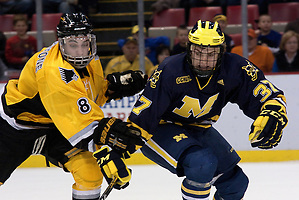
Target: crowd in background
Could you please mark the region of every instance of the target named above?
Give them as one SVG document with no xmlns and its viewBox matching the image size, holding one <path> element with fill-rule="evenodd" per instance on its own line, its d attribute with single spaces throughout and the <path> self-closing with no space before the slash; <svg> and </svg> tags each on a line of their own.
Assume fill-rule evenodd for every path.
<svg viewBox="0 0 299 200">
<path fill-rule="evenodd" d="M 299 19 L 289 22 L 285 28 L 284 32 L 278 32 L 272 29 L 272 20 L 270 15 L 268 15 L 268 8 L 269 4 L 274 3 L 299 2 L 298 0 L 248 0 L 247 4 L 257 4 L 259 9 L 259 17 L 256 21 L 256 29 L 248 29 L 248 59 L 260 68 L 264 73 L 275 72 L 282 72 L 299 71 L 299 47 L 298 43 L 299 25 Z M 156 14 L 166 9 L 173 8 L 185 8 L 185 24 L 188 24 L 189 10 L 193 7 L 216 6 L 221 6 L 223 12 L 216 15 L 211 21 L 217 21 L 225 35 L 226 49 L 227 52 L 237 53 L 242 56 L 242 45 L 236 46 L 234 40 L 228 34 L 224 33 L 227 26 L 226 10 L 227 6 L 240 5 L 241 1 L 239 0 L 184 0 L 157 0 L 151 7 L 154 14 Z M 177 27 L 177 34 L 174 42 L 174 46 L 171 50 L 171 55 L 177 54 L 185 51 L 188 38 L 188 29 L 186 25 L 181 25 Z"/>
<path fill-rule="evenodd" d="M 275 3 L 292 2 L 285 0 L 248 0 L 248 4 L 258 4 L 259 8 L 259 19 L 256 20 L 257 28 L 248 30 L 248 59 L 255 64 L 264 72 L 282 72 L 299 71 L 299 19 L 289 22 L 286 27 L 284 32 L 277 32 L 272 29 L 272 21 L 271 16 L 267 14 L 269 3 Z M 27 34 L 30 27 L 29 19 L 35 12 L 35 0 L 0 0 L 0 14 L 15 14 L 13 24 L 16 35 L 7 39 L 4 34 L 0 31 L 0 77 L 5 78 L 5 71 L 14 70 L 21 70 L 27 61 L 37 50 L 37 42 L 35 38 Z M 152 37 L 148 37 L 148 33 L 146 28 L 144 29 L 146 65 L 147 74 L 150 75 L 158 66 L 165 57 L 185 52 L 188 39 L 189 28 L 184 24 L 177 27 L 176 36 L 173 47 L 170 46 L 171 42 L 167 36 Z M 191 7 L 212 6 L 221 6 L 223 9 L 223 13 L 216 14 L 211 21 L 217 21 L 225 35 L 226 51 L 242 55 L 242 46 L 236 46 L 234 41 L 230 35 L 224 32 L 228 24 L 225 11 L 226 7 L 232 5 L 240 5 L 240 0 L 177 0 L 173 1 L 167 0 L 158 0 L 152 4 L 153 15 L 164 10 L 164 9 L 181 7 L 185 8 L 186 13 L 186 23 L 188 20 L 188 11 Z M 106 71 L 114 71 L 117 69 L 131 69 L 139 65 L 138 38 L 138 25 L 132 27 L 131 34 L 132 38 L 119 38 L 118 45 L 124 54 L 111 60 L 107 65 Z M 82 12 L 88 15 L 99 11 L 96 0 L 89 1 L 73 0 L 43 0 L 43 13 L 49 13 L 72 12 Z M 26 16 L 21 14 L 26 12 Z"/>
<path fill-rule="evenodd" d="M 26 63 L 33 54 L 37 52 L 37 39 L 32 36 L 27 34 L 31 27 L 31 21 L 32 16 L 36 11 L 36 4 L 35 0 L 0 0 L 0 15 L 6 15 L 13 14 L 13 30 L 16 34 L 11 37 L 7 38 L 4 33 L 0 30 L 0 80 L 5 81 L 9 78 L 17 78 L 20 72 Z M 42 9 L 43 13 L 66 13 L 81 12 L 87 15 L 92 14 L 98 12 L 97 5 L 97 0 L 84 1 L 80 0 L 42 0 Z"/>
<path fill-rule="evenodd" d="M 81 12 L 87 15 L 91 13 L 95 13 L 98 11 L 97 4 L 97 0 L 91 0 L 87 1 L 83 0 L 42 0 L 42 5 L 43 13 L 62 13 Z M 36 9 L 36 7 L 35 0 L 0 0 L 0 15 L 5 14 L 27 14 L 29 18 L 35 13 Z"/>
</svg>

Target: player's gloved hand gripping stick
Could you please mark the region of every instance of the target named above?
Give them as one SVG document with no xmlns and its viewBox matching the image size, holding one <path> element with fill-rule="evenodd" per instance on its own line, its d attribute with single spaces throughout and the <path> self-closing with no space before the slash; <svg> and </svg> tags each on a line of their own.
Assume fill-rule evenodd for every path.
<svg viewBox="0 0 299 200">
<path fill-rule="evenodd" d="M 126 122 L 124 122 L 121 120 L 114 117 L 110 118 L 104 118 L 99 122 L 98 126 L 95 130 L 93 135 L 93 139 L 96 145 L 106 145 L 110 146 L 110 147 L 121 155 L 126 152 L 128 152 L 132 153 L 136 151 L 136 145 L 143 146 L 144 142 L 141 135 L 141 131 L 130 123 Z"/>
<path fill-rule="evenodd" d="M 249 135 L 249 139 L 252 147 L 257 147 L 263 149 L 269 149 L 277 146 L 281 139 L 282 135 L 282 131 L 288 123 L 288 119 L 286 115 L 286 108 L 282 104 L 275 100 L 268 100 L 263 106 L 260 114 L 253 123 L 251 127 L 251 131 Z"/>
<path fill-rule="evenodd" d="M 131 178 L 131 171 L 126 165 L 123 158 L 117 153 L 113 151 L 115 150 L 109 151 L 108 147 L 103 147 L 103 148 L 93 153 L 94 158 L 96 158 L 99 165 L 101 169 L 101 171 L 109 185 L 100 198 L 100 200 L 104 200 L 108 196 L 112 189 L 113 188 L 120 189 L 118 190 L 123 189 L 127 187 Z"/>
</svg>

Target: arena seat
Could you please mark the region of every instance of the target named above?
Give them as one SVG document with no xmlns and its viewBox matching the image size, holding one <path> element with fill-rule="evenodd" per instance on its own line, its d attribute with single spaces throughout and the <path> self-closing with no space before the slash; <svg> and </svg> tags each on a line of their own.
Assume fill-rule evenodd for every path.
<svg viewBox="0 0 299 200">
<path fill-rule="evenodd" d="M 56 31 L 56 27 L 59 22 L 60 18 L 62 14 L 63 13 L 44 13 L 46 14 L 42 14 L 42 19 L 43 29 L 41 30 L 52 30 Z M 37 29 L 36 14 L 33 14 L 32 19 L 31 31 L 36 31 Z"/>
<path fill-rule="evenodd" d="M 46 30 L 42 32 L 43 38 L 43 46 L 49 46 L 54 42 L 57 40 L 56 33 L 56 31 L 50 30 Z M 8 32 L 4 32 L 4 34 L 7 39 L 11 37 L 16 35 L 16 31 L 6 31 Z M 37 31 L 28 31 L 27 34 L 32 36 L 36 38 L 37 38 Z"/>
<path fill-rule="evenodd" d="M 0 19 L 1 23 L 0 27 L 0 31 L 5 32 L 9 31 L 13 31 L 13 19 L 14 15 L 12 14 L 7 14 L 3 15 L 0 15 Z"/>
<path fill-rule="evenodd" d="M 273 22 L 272 25 L 272 30 L 274 30 L 278 32 L 284 32 L 285 29 L 288 23 L 289 22 Z"/>
<path fill-rule="evenodd" d="M 272 22 L 287 22 L 292 21 L 298 18 L 299 18 L 299 2 L 287 2 L 283 3 L 272 3 L 268 5 L 268 13 L 271 17 L 272 18 Z"/>
<path fill-rule="evenodd" d="M 235 46 L 242 45 L 242 34 L 241 33 L 237 33 L 235 34 L 229 34 L 230 37 L 231 35 L 233 42 L 234 40 Z"/>
<path fill-rule="evenodd" d="M 184 24 L 185 24 L 185 12 L 184 8 L 170 8 L 172 9 L 167 9 L 156 14 L 155 15 L 154 13 L 152 26 L 155 27 L 161 27 L 174 26 L 178 26 Z"/>
<path fill-rule="evenodd" d="M 188 26 L 194 26 L 194 25 L 198 20 L 202 20 L 207 21 L 205 20 L 211 21 L 216 14 L 221 14 L 222 12 L 222 8 L 217 6 L 213 7 L 212 6 L 210 7 L 194 7 L 190 9 L 189 15 Z"/>
<path fill-rule="evenodd" d="M 232 6 L 227 6 L 226 14 L 228 22 L 228 24 L 242 24 L 242 9 L 241 5 L 236 5 Z M 253 27 L 257 26 L 256 25 L 255 20 L 257 20 L 259 16 L 259 12 L 258 5 L 254 4 L 249 4 L 248 6 L 247 4 L 248 19 L 248 23 L 252 24 Z"/>
<path fill-rule="evenodd" d="M 230 34 L 241 33 L 243 28 L 242 24 L 229 24 L 224 31 L 226 34 Z M 248 29 L 253 28 L 252 25 L 253 24 L 248 23 L 247 26 Z"/>
</svg>

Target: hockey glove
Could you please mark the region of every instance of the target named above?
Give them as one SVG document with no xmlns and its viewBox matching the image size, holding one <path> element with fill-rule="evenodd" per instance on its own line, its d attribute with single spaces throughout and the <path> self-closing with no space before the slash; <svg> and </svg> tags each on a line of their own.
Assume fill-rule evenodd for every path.
<svg viewBox="0 0 299 200">
<path fill-rule="evenodd" d="M 127 70 L 129 71 L 121 72 L 117 72 L 110 74 L 107 75 L 107 79 L 109 82 L 108 88 L 105 94 L 108 98 L 107 102 L 109 102 L 113 99 L 120 99 L 124 97 L 131 96 L 132 96 L 144 89 L 147 81 L 148 77 L 147 75 L 144 75 L 142 71 L 137 71 Z M 113 91 L 111 92 L 113 93 L 109 92 L 108 91 Z"/>
<path fill-rule="evenodd" d="M 142 140 L 141 131 L 137 128 L 132 126 L 132 124 L 127 122 L 123 122 L 123 121 L 114 117 L 110 118 L 104 118 L 99 122 L 98 126 L 95 130 L 93 135 L 93 139 L 96 145 L 107 145 L 109 146 L 116 151 L 121 154 L 127 152 L 128 150 L 131 154 L 132 153 L 136 151 L 136 145 L 142 146 L 144 145 L 144 141 Z"/>
<path fill-rule="evenodd" d="M 131 171 L 126 165 L 123 158 L 117 153 L 112 150 L 110 153 L 108 147 L 103 147 L 103 148 L 93 153 L 94 158 L 96 158 L 97 162 L 101 169 L 101 171 L 109 185 L 115 176 L 117 178 L 116 182 L 113 187 L 118 190 L 126 188 L 129 184 L 129 182 L 131 178 Z"/>
<path fill-rule="evenodd" d="M 286 115 L 286 108 L 276 100 L 268 100 L 263 106 L 260 115 L 256 119 L 251 126 L 251 131 L 249 135 L 249 139 L 252 147 L 257 147 L 263 149 L 269 149 L 277 146 L 281 139 L 282 135 L 282 131 L 288 123 L 288 119 Z"/>
</svg>

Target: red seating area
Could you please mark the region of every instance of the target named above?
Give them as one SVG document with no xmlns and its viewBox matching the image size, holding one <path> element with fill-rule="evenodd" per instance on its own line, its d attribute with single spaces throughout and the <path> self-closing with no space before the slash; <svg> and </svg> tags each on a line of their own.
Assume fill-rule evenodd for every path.
<svg viewBox="0 0 299 200">
<path fill-rule="evenodd" d="M 268 13 L 271 17 L 273 22 L 287 22 L 292 21 L 298 18 L 299 18 L 299 2 L 290 2 L 286 3 L 277 3 L 269 4 L 268 9 Z"/>
<path fill-rule="evenodd" d="M 153 16 L 153 20 L 152 25 L 153 27 L 170 26 L 177 26 L 181 25 L 185 23 L 185 12 L 184 8 L 174 8 L 172 9 L 168 9 L 161 12 Z"/>
<path fill-rule="evenodd" d="M 217 14 L 221 14 L 222 12 L 222 8 L 220 7 L 193 7 L 195 8 L 191 8 L 189 14 L 188 26 L 193 26 L 198 20 L 199 19 L 204 20 L 204 21 L 213 19 L 213 17 Z"/>
<path fill-rule="evenodd" d="M 272 21 L 280 23 L 286 23 L 294 20 L 299 18 L 299 2 L 286 2 L 284 3 L 270 3 L 268 6 L 268 14 L 272 17 Z M 178 26 L 184 23 L 185 18 L 185 14 L 184 9 L 181 8 L 177 9 L 169 9 L 162 12 L 158 14 L 153 16 L 153 27 L 157 27 Z M 215 15 L 222 13 L 222 8 L 216 6 L 214 7 L 195 7 L 190 9 L 189 14 L 189 18 L 187 26 L 193 26 L 199 19 L 204 20 L 212 20 Z M 228 22 L 228 25 L 242 25 L 242 8 L 240 4 L 235 6 L 228 6 L 226 9 L 226 14 Z M 259 10 L 258 5 L 254 4 L 248 4 L 247 7 L 248 18 L 248 22 L 255 30 L 257 27 L 256 19 L 257 21 L 259 17 Z M 230 35 L 234 41 L 236 46 L 242 44 L 242 33 L 235 33 Z"/>
<path fill-rule="evenodd" d="M 287 2 L 283 3 L 270 3 L 268 6 L 268 13 L 272 18 L 272 22 L 287 22 L 292 21 L 299 18 L 299 2 Z M 177 8 L 165 10 L 153 16 L 153 27 L 170 26 L 176 26 L 180 25 L 184 23 L 185 16 L 185 12 L 183 8 Z M 189 16 L 188 26 L 193 26 L 197 20 L 201 19 L 204 20 L 212 20 L 215 14 L 223 13 L 221 7 L 195 7 L 190 9 Z M 233 6 L 227 6 L 226 13 L 228 24 L 242 24 L 242 9 L 241 5 L 235 5 Z M 257 20 L 259 16 L 259 10 L 258 5 L 254 4 L 248 4 L 247 7 L 248 19 L 248 23 L 252 24 L 252 27 L 256 28 L 256 24 L 255 20 Z"/>
<path fill-rule="evenodd" d="M 51 30 L 56 31 L 56 27 L 59 21 L 62 14 L 63 13 L 48 13 L 42 15 L 43 30 Z M 13 21 L 14 15 L 12 14 L 8 14 L 4 15 L 0 15 L 0 20 L 1 24 L 0 27 L 0 31 L 5 32 L 14 31 L 13 26 Z M 31 22 L 32 20 L 31 29 L 29 30 L 33 31 L 37 31 L 36 15 L 35 13 L 32 17 Z"/>
<path fill-rule="evenodd" d="M 230 34 L 230 36 L 231 36 L 233 41 L 234 41 L 235 46 L 242 45 L 242 34 L 240 33 L 236 33 L 238 34 Z"/>
<path fill-rule="evenodd" d="M 41 30 L 55 30 L 56 32 L 56 27 L 59 21 L 62 14 L 63 13 L 47 13 L 42 15 L 42 21 L 43 29 Z M 33 14 L 32 18 L 32 22 L 31 29 L 32 31 L 36 31 L 37 29 L 37 27 L 36 14 Z"/>
<path fill-rule="evenodd" d="M 0 15 L 0 20 L 1 24 L 0 27 L 0 31 L 4 32 L 9 31 L 13 31 L 13 16 L 15 15 L 9 14 L 5 15 Z"/>
<path fill-rule="evenodd" d="M 228 6 L 226 12 L 226 13 L 228 24 L 242 24 L 242 9 L 240 5 L 235 5 L 237 6 Z M 248 5 L 247 4 L 248 22 L 248 23 L 252 24 L 253 27 L 255 27 L 255 20 L 257 20 L 259 16 L 259 14 L 258 5 L 252 4 Z"/>
</svg>

